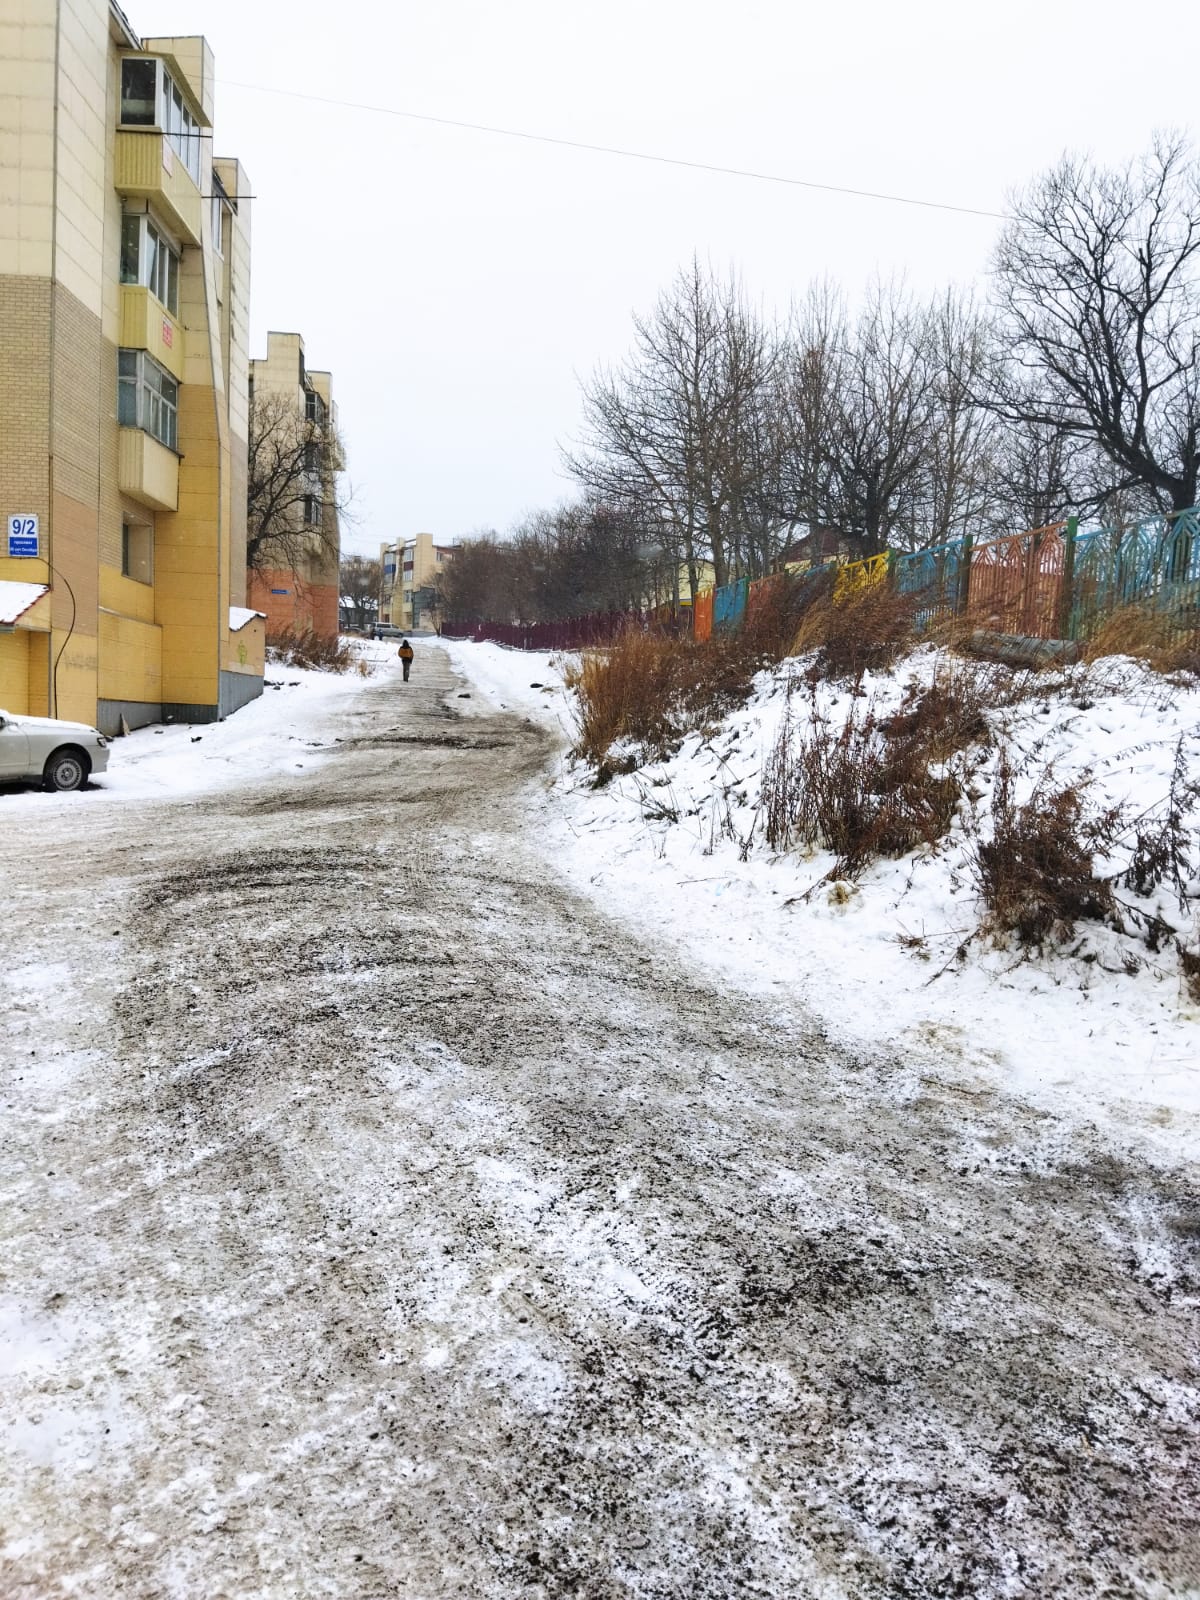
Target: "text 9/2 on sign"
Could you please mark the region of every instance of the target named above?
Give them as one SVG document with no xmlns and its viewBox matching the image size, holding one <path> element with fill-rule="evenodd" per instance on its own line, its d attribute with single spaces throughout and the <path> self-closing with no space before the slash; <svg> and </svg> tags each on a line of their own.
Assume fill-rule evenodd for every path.
<svg viewBox="0 0 1200 1600">
<path fill-rule="evenodd" d="M 38 558 L 40 551 L 39 518 L 35 515 L 11 515 L 8 519 L 7 555 L 11 558 Z"/>
</svg>

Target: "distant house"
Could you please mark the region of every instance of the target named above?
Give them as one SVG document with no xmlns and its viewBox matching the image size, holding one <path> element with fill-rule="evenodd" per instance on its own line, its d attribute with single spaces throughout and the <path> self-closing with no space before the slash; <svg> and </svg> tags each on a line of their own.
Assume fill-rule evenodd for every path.
<svg viewBox="0 0 1200 1600">
<path fill-rule="evenodd" d="M 335 448 L 337 411 L 332 396 L 331 373 L 307 368 L 303 338 L 297 333 L 268 332 L 266 357 L 250 362 L 250 391 L 252 398 L 279 397 L 290 405 L 309 433 L 305 493 L 292 512 L 303 535 L 295 565 L 252 573 L 249 585 L 250 603 L 266 613 L 268 634 L 308 631 L 330 640 L 336 637 L 339 617 L 338 583 L 340 531 L 335 482 L 339 464 Z"/>
<path fill-rule="evenodd" d="M 780 553 L 778 564 L 780 569 L 795 572 L 806 571 L 812 567 L 854 558 L 853 543 L 837 530 L 824 527 L 814 527 L 806 534 L 795 540 Z"/>
<path fill-rule="evenodd" d="M 378 623 L 399 628 L 406 631 L 437 627 L 441 620 L 440 603 L 441 579 L 455 552 L 454 545 L 437 543 L 431 533 L 422 532 L 409 539 L 382 546 L 380 551 L 381 583 Z"/>
</svg>

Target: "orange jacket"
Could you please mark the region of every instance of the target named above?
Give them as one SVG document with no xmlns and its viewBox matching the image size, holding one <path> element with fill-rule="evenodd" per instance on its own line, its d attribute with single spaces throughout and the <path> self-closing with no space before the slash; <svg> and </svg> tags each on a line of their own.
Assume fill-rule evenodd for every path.
<svg viewBox="0 0 1200 1600">
<path fill-rule="evenodd" d="M 411 645 L 405 644 L 399 648 L 398 654 L 401 660 L 408 661 L 412 661 L 415 653 Z"/>
</svg>

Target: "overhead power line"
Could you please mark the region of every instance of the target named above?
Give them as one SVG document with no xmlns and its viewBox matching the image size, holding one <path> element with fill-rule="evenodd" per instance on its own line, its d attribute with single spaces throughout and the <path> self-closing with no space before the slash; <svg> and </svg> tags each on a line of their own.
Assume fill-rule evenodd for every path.
<svg viewBox="0 0 1200 1600">
<path fill-rule="evenodd" d="M 1004 221 L 1009 219 L 1005 214 L 977 207 L 853 187 L 670 156 L 410 111 L 405 109 L 348 100 L 271 86 L 220 78 L 223 86 L 295 99 L 323 105 L 540 144 L 755 181 L 778 184 L 851 197 L 938 210 Z"/>
</svg>

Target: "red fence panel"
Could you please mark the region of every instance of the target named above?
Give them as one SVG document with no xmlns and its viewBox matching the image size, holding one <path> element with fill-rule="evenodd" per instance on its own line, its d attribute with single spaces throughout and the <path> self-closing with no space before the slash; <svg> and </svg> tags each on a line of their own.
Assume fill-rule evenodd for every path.
<svg viewBox="0 0 1200 1600">
<path fill-rule="evenodd" d="M 971 557 L 968 612 L 977 625 L 1000 632 L 1047 639 L 1057 637 L 1061 605 L 1065 549 L 1062 535 L 1066 523 L 1059 524 L 975 546 Z"/>
</svg>

